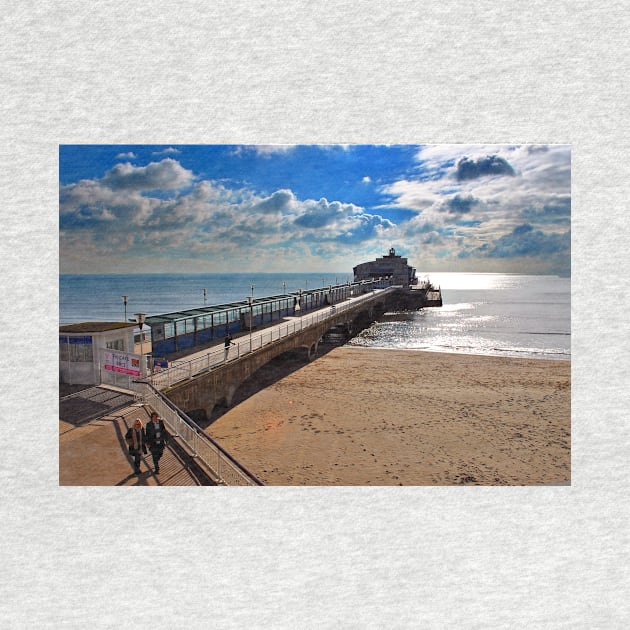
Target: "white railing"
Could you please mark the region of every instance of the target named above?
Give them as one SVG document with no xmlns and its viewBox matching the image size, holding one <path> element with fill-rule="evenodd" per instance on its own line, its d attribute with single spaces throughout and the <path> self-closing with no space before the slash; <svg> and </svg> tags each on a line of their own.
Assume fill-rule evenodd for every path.
<svg viewBox="0 0 630 630">
<path fill-rule="evenodd" d="M 199 459 L 209 471 L 214 481 L 220 485 L 265 485 L 258 478 L 235 460 L 232 456 L 213 440 L 184 413 L 149 384 L 141 381 L 134 382 L 135 390 L 142 399 L 144 403 L 156 411 L 164 421 L 171 435 L 184 444 L 192 456 Z"/>
<path fill-rule="evenodd" d="M 158 389 L 163 389 L 224 364 L 257 350 L 270 343 L 289 336 L 308 328 L 337 314 L 355 307 L 359 304 L 374 298 L 375 293 L 370 293 L 300 316 L 296 316 L 286 323 L 267 328 L 250 335 L 244 335 L 227 347 L 216 347 L 204 354 L 188 360 L 184 359 L 171 362 L 169 367 L 151 375 L 148 380 L 154 386 Z M 395 286 L 377 290 L 378 295 L 394 290 Z"/>
</svg>

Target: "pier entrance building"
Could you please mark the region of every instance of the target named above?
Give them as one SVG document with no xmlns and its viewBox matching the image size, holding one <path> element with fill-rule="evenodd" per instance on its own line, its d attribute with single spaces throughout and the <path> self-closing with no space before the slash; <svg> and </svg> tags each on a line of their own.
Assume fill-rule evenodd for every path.
<svg viewBox="0 0 630 630">
<path fill-rule="evenodd" d="M 59 327 L 60 382 L 71 385 L 98 385 L 102 383 L 117 386 L 129 388 L 129 376 L 138 377 L 141 373 L 141 356 L 135 353 L 134 336 L 135 324 L 122 322 L 83 322 Z"/>
</svg>

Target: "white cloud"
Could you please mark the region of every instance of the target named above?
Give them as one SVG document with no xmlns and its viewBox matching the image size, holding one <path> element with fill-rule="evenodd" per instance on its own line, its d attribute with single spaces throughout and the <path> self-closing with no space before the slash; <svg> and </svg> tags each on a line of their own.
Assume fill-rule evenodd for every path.
<svg viewBox="0 0 630 630">
<path fill-rule="evenodd" d="M 265 157 L 280 153 L 280 154 L 292 152 L 291 151 L 295 150 L 297 145 L 274 144 L 270 145 L 260 145 L 251 145 L 250 149 L 251 148 L 255 150 L 258 155 Z"/>
<path fill-rule="evenodd" d="M 80 260 L 90 261 L 94 271 L 113 260 L 151 260 L 151 251 L 163 267 L 187 264 L 227 270 L 236 266 L 272 270 L 298 259 L 302 269 L 344 268 L 384 253 L 392 246 L 409 257 L 413 264 L 438 269 L 474 263 L 478 269 L 491 263 L 479 258 L 485 252 L 494 252 L 494 268 L 507 264 L 506 256 L 498 260 L 497 252 L 523 251 L 566 241 L 570 208 L 570 148 L 566 146 L 453 145 L 424 147 L 419 151 L 417 177 L 410 174 L 381 188 L 393 200 L 389 207 L 415 210 L 416 215 L 396 225 L 387 218 L 386 211 L 328 199 L 299 199 L 290 188 L 281 188 L 263 196 L 248 188 L 230 189 L 222 181 L 202 180 L 172 157 L 138 167 L 128 162 L 115 165 L 99 179 L 83 180 L 60 187 L 60 240 L 63 270 L 81 269 Z M 457 161 L 465 155 L 474 161 L 486 155 L 498 155 L 513 167 L 514 176 L 491 175 L 458 180 L 456 176 Z M 269 149 L 260 146 L 236 148 L 241 151 L 256 149 L 268 155 L 293 149 L 293 145 L 272 145 Z M 524 224 L 532 224 L 533 230 L 516 232 L 511 241 L 499 240 Z M 462 252 L 470 258 L 463 262 L 457 255 Z M 372 184 L 371 177 L 365 176 L 362 184 Z"/>
<path fill-rule="evenodd" d="M 169 147 L 162 150 L 153 152 L 152 155 L 158 156 L 163 155 L 177 155 L 181 153 L 181 151 L 173 147 Z"/>
<path fill-rule="evenodd" d="M 101 180 L 102 184 L 113 190 L 133 190 L 138 191 L 173 190 L 189 185 L 193 179 L 192 172 L 184 168 L 176 161 L 169 157 L 159 162 L 152 162 L 145 166 L 134 166 L 128 162 L 115 165 Z"/>
<path fill-rule="evenodd" d="M 111 256 L 114 249 L 118 258 L 148 250 L 155 250 L 162 257 L 217 256 L 226 259 L 246 251 L 258 261 L 266 248 L 272 247 L 311 248 L 330 242 L 336 249 L 340 243 L 357 244 L 371 239 L 394 227 L 391 222 L 356 205 L 321 199 L 298 200 L 292 190 L 280 189 L 265 197 L 258 196 L 246 189 L 232 190 L 207 180 L 194 182 L 194 175 L 174 160 L 169 158 L 144 166 L 133 166 L 128 163 L 116 165 L 99 180 L 83 180 L 60 188 L 60 235 L 62 251 L 67 262 L 75 258 L 65 254 L 77 240 L 76 234 L 81 234 L 82 255 L 87 254 L 89 242 L 94 256 Z"/>
</svg>

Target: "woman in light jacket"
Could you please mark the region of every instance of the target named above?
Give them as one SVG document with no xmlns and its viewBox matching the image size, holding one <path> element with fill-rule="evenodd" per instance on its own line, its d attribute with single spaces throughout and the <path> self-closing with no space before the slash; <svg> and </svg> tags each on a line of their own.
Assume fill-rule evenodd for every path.
<svg viewBox="0 0 630 630">
<path fill-rule="evenodd" d="M 129 454 L 133 456 L 134 460 L 134 474 L 140 474 L 140 468 L 141 452 L 147 455 L 146 436 L 141 419 L 137 418 L 133 427 L 129 428 L 125 436 L 129 450 Z"/>
</svg>

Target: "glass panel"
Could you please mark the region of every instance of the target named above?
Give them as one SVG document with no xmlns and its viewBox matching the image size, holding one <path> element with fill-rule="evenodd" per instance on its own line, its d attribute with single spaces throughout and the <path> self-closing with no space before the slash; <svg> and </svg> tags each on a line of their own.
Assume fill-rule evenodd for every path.
<svg viewBox="0 0 630 630">
<path fill-rule="evenodd" d="M 115 340 L 107 341 L 104 346 L 108 349 L 118 350 L 121 351 L 125 351 L 125 343 L 124 339 L 117 339 Z"/>
<path fill-rule="evenodd" d="M 70 344 L 70 361 L 75 362 L 90 362 L 93 360 L 92 345 L 90 344 Z"/>
</svg>

